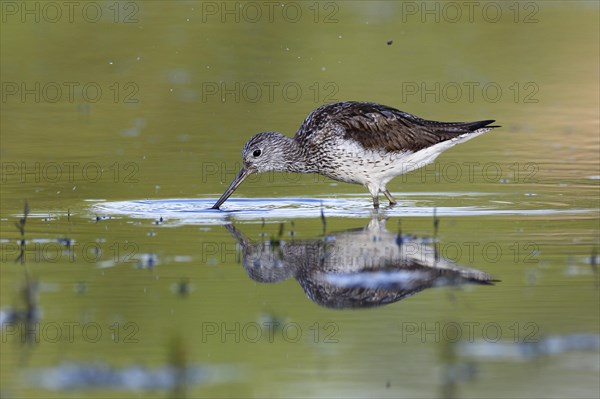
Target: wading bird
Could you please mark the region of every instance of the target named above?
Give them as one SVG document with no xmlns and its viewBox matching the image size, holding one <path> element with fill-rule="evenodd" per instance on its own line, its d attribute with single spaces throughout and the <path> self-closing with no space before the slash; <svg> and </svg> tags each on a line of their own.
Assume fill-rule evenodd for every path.
<svg viewBox="0 0 600 399">
<path fill-rule="evenodd" d="M 392 206 L 397 202 L 385 186 L 394 177 L 414 170 L 433 162 L 441 153 L 457 144 L 499 127 L 490 125 L 495 120 L 487 120 L 471 122 L 444 122 L 430 121 L 384 105 L 368 102 L 339 102 L 321 106 L 309 114 L 292 139 L 276 132 L 262 132 L 252 137 L 245 145 L 242 152 L 243 166 L 232 182 L 212 208 L 217 210 L 250 174 L 271 171 L 306 173 L 316 173 L 343 182 L 361 184 L 370 191 L 375 209 L 379 207 L 379 193 L 384 193 Z"/>
</svg>

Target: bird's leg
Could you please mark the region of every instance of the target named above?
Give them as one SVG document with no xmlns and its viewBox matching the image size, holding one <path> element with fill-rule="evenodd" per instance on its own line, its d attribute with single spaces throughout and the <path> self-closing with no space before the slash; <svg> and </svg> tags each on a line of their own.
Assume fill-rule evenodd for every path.
<svg viewBox="0 0 600 399">
<path fill-rule="evenodd" d="M 378 210 L 379 208 L 379 200 L 378 195 L 373 195 L 373 203 L 374 209 Z"/>
<path fill-rule="evenodd" d="M 390 206 L 398 204 L 397 203 L 397 201 L 395 199 L 387 189 L 383 191 L 384 194 L 389 201 L 390 202 Z"/>
</svg>

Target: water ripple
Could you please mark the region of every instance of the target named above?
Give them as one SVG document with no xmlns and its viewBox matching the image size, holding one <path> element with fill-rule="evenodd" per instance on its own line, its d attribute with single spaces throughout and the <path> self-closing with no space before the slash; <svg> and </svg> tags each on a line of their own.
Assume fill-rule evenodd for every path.
<svg viewBox="0 0 600 399">
<path fill-rule="evenodd" d="M 371 217 L 374 212 L 370 198 L 348 196 L 333 198 L 300 198 L 296 197 L 282 198 L 232 198 L 218 210 L 211 209 L 217 198 L 190 199 L 186 198 L 172 199 L 96 202 L 89 208 L 92 213 L 99 216 L 120 216 L 147 219 L 156 219 L 183 224 L 200 224 L 205 225 L 226 223 L 232 221 L 288 220 L 292 218 L 319 218 L 322 210 L 327 217 Z M 431 217 L 435 209 L 438 216 L 468 216 L 581 214 L 595 212 L 591 209 L 514 209 L 515 203 L 495 201 L 493 197 L 477 203 L 485 202 L 486 206 L 430 206 L 436 202 L 424 200 L 414 201 L 403 201 L 395 207 L 381 207 L 380 212 L 388 216 L 418 217 L 420 216 Z M 441 196 L 449 197 L 459 195 L 455 193 L 435 193 Z M 489 196 L 489 194 L 476 193 L 477 196 Z M 467 193 L 462 195 L 471 196 L 475 193 Z"/>
</svg>

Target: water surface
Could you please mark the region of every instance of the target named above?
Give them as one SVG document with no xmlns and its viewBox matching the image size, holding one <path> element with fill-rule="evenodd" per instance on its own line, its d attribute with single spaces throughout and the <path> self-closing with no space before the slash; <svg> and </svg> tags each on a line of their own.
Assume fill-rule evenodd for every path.
<svg viewBox="0 0 600 399">
<path fill-rule="evenodd" d="M 598 2 L 479 3 L 471 20 L 462 4 L 429 2 L 435 14 L 423 13 L 420 2 L 351 2 L 285 3 L 270 20 L 265 8 L 257 21 L 249 5 L 237 15 L 224 13 L 222 7 L 243 7 L 240 2 L 95 2 L 102 16 L 62 13 L 59 20 L 40 2 L 39 18 L 4 7 L 0 36 L 2 96 L 0 123 L 2 167 L 0 206 L 0 322 L 2 326 L 0 396 L 14 397 L 340 397 L 599 397 L 599 322 L 599 50 Z M 436 121 L 494 119 L 503 127 L 447 151 L 434 164 L 393 180 L 388 187 L 400 203 L 375 215 L 366 189 L 312 175 L 266 174 L 248 179 L 218 212 L 209 209 L 239 170 L 242 144 L 255 132 L 277 130 L 291 137 L 312 108 L 337 100 L 374 100 Z M 324 306 L 350 293 L 376 298 L 382 288 L 402 299 L 354 309 Z M 420 270 L 407 265 L 406 248 L 417 251 Z M 484 277 L 493 285 L 463 281 L 465 273 Z M 367 230 L 374 220 L 384 224 L 384 230 Z M 333 251 L 342 242 L 349 243 L 342 252 Z M 31 211 L 21 223 L 26 202 Z M 404 295 L 416 283 L 420 291 Z"/>
</svg>

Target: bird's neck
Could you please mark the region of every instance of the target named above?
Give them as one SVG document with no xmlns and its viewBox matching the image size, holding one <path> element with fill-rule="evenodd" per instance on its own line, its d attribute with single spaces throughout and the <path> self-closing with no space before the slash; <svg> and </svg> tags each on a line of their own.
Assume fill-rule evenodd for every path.
<svg viewBox="0 0 600 399">
<path fill-rule="evenodd" d="M 292 139 L 288 138 L 284 144 L 285 148 L 286 159 L 285 166 L 285 171 L 295 173 L 316 173 L 317 171 L 316 167 L 312 164 L 311 159 L 307 151 L 297 142 Z"/>
</svg>

